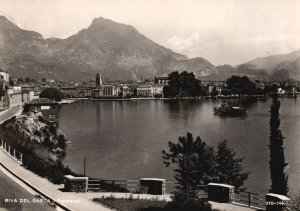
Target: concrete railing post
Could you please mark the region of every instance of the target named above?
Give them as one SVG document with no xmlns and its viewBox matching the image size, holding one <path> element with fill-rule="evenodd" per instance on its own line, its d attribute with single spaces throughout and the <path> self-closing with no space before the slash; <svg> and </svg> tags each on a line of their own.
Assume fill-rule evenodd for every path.
<svg viewBox="0 0 300 211">
<path fill-rule="evenodd" d="M 4 147 L 4 143 L 2 139 L 1 140 L 1 147 L 4 148 L 3 145 Z"/>
<path fill-rule="evenodd" d="M 88 190 L 88 177 L 75 177 L 71 175 L 66 175 L 65 178 L 65 191 L 72 192 L 87 192 Z"/>
<path fill-rule="evenodd" d="M 208 191 L 208 200 L 217 202 L 226 203 L 231 203 L 234 199 L 234 189 L 235 187 L 230 185 L 224 184 L 214 183 L 210 183 L 207 185 Z"/>
<path fill-rule="evenodd" d="M 20 162 L 23 163 L 23 155 L 24 154 L 20 153 Z"/>
<path fill-rule="evenodd" d="M 166 194 L 166 179 L 156 178 L 141 178 L 140 181 L 140 192 L 141 192 L 154 195 L 162 195 Z"/>
<path fill-rule="evenodd" d="M 13 157 L 16 158 L 16 151 L 17 150 L 13 149 Z"/>
<path fill-rule="evenodd" d="M 284 211 L 288 204 L 291 200 L 291 199 L 283 195 L 282 195 L 271 193 L 267 194 L 266 195 L 266 211 Z"/>
<path fill-rule="evenodd" d="M 8 152 L 10 155 L 11 148 L 9 144 L 8 147 Z"/>
</svg>

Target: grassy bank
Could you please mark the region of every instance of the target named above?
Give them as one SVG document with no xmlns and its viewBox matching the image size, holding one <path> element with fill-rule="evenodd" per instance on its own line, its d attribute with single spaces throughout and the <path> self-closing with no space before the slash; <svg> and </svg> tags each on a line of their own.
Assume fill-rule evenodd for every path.
<svg viewBox="0 0 300 211">
<path fill-rule="evenodd" d="M 95 198 L 92 201 L 103 204 L 108 207 L 114 209 L 121 211 L 188 211 L 220 211 L 216 209 L 213 209 L 206 199 L 200 199 L 196 201 L 192 202 L 188 205 L 186 206 L 180 203 L 173 202 L 161 201 L 155 199 L 151 200 L 147 199 L 131 198 L 133 197 L 125 198 L 116 198 L 112 196 L 109 197 Z"/>
<path fill-rule="evenodd" d="M 129 198 L 127 199 L 117 199 L 113 197 L 103 198 L 105 197 L 101 198 L 97 198 L 93 199 L 93 201 L 101 203 L 107 206 L 107 207 L 122 211 L 140 211 L 145 210 L 150 208 L 159 210 L 166 206 L 167 202 L 163 201 L 152 200 L 138 199 Z"/>
</svg>

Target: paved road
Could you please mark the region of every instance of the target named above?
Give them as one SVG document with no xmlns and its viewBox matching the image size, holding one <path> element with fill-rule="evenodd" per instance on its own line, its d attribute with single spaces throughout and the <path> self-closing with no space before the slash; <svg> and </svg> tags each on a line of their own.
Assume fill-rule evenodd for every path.
<svg viewBox="0 0 300 211">
<path fill-rule="evenodd" d="M 26 181 L 41 192 L 47 195 L 61 204 L 62 204 L 72 210 L 77 211 L 82 211 L 86 210 L 91 211 L 112 211 L 103 205 L 96 203 L 92 201 L 92 197 L 87 193 L 83 193 L 83 195 L 73 192 L 65 192 L 61 191 L 64 185 L 56 185 L 52 183 L 45 178 L 43 178 L 33 173 L 19 164 L 16 160 L 12 159 L 4 150 L 0 149 L 0 161 L 4 166 L 12 171 L 21 178 Z M 12 176 L 12 179 L 20 185 L 25 186 L 26 190 L 30 191 L 26 185 L 16 178 Z M 3 190 L 0 182 L 0 192 L 3 192 L 5 197 L 5 190 Z M 0 171 L 4 171 L 3 170 L 0 165 Z M 21 198 L 18 194 L 18 192 L 14 193 Z M 38 210 L 44 210 L 42 209 L 35 209 Z M 33 210 L 32 208 L 27 210 Z M 1 194 L 0 199 L 2 199 Z M 27 209 L 20 209 L 25 210 Z M 1 211 L 1 205 L 0 210 Z M 17 209 L 15 210 L 21 210 Z"/>
<path fill-rule="evenodd" d="M 49 206 L 45 202 L 41 201 L 36 198 L 22 187 L 5 174 L 1 171 L 0 172 L 0 211 L 2 207 L 3 208 L 9 210 L 28 210 L 37 211 L 41 210 L 50 211 L 54 211 L 55 209 Z"/>
<path fill-rule="evenodd" d="M 0 123 L 1 123 L 6 120 L 15 115 L 19 112 L 21 111 L 21 107 L 16 106 L 18 107 L 13 107 L 7 110 L 1 112 L 0 115 Z"/>
<path fill-rule="evenodd" d="M 23 188 L 20 184 L 18 184 L 8 176 L 4 172 L 0 171 L 0 211 L 7 210 L 34 210 L 32 211 L 39 210 L 54 211 L 55 209 L 49 206 L 45 203 L 34 196 L 34 194 L 29 192 Z M 0 113 L 0 123 L 10 118 L 16 114 L 21 111 L 21 107 L 14 107 L 4 111 Z"/>
</svg>

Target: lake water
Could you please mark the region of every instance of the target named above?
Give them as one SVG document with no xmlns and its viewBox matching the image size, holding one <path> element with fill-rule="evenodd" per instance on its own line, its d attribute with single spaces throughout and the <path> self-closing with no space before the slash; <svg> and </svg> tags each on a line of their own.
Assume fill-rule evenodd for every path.
<svg viewBox="0 0 300 211">
<path fill-rule="evenodd" d="M 59 112 L 59 120 L 60 128 L 67 136 L 72 143 L 69 146 L 64 164 L 68 165 L 73 170 L 79 173 L 83 173 L 83 159 L 87 158 L 87 175 L 103 179 L 137 179 L 143 177 L 154 177 L 165 178 L 170 181 L 174 180 L 172 170 L 164 166 L 162 160 L 162 150 L 167 148 L 168 141 L 177 141 L 178 136 L 183 136 L 189 131 L 195 136 L 199 136 L 210 145 L 215 146 L 222 140 L 227 139 L 230 147 L 237 151 L 237 155 L 245 158 L 243 165 L 246 170 L 251 171 L 251 174 L 245 185 L 251 191 L 264 193 L 268 191 L 270 184 L 269 168 L 268 164 L 269 158 L 269 110 L 271 99 L 264 101 L 259 101 L 245 104 L 249 113 L 245 118 L 226 118 L 218 116 L 213 113 L 213 108 L 222 102 L 218 100 L 178 101 L 143 100 L 133 101 L 81 101 L 70 104 L 62 105 Z M 281 128 L 284 136 L 285 154 L 286 160 L 289 164 L 287 171 L 289 175 L 290 190 L 300 190 L 300 100 L 283 98 L 281 102 L 280 116 L 281 120 Z"/>
</svg>

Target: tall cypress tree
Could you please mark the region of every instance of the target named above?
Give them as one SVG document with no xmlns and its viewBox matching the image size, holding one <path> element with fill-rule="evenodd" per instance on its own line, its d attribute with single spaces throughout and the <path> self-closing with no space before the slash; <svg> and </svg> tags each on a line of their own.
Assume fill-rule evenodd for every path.
<svg viewBox="0 0 300 211">
<path fill-rule="evenodd" d="M 283 142 L 284 138 L 280 129 L 279 130 L 280 125 L 279 112 L 280 106 L 280 102 L 277 95 L 273 95 L 270 113 L 271 115 L 269 125 L 270 123 L 270 143 L 269 147 L 270 151 L 270 159 L 269 163 L 271 176 L 271 183 L 272 181 L 270 192 L 273 193 L 284 195 L 286 196 L 288 192 L 288 177 L 284 170 L 287 165 L 285 161 Z"/>
</svg>

